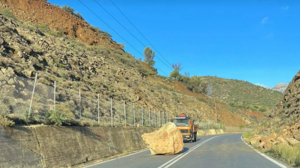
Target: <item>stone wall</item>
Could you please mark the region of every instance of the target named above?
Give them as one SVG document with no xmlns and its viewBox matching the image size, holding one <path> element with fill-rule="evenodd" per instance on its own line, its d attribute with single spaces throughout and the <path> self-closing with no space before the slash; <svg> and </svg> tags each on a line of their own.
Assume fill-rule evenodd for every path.
<svg viewBox="0 0 300 168">
<path fill-rule="evenodd" d="M 0 128 L 0 167 L 64 167 L 71 166 L 87 162 L 89 161 L 103 159 L 115 155 L 138 150 L 146 147 L 141 137 L 143 133 L 154 131 L 154 128 L 126 128 L 96 127 L 86 128 L 88 127 L 66 127 L 44 126 L 36 126 L 32 127 L 28 127 Z"/>
</svg>

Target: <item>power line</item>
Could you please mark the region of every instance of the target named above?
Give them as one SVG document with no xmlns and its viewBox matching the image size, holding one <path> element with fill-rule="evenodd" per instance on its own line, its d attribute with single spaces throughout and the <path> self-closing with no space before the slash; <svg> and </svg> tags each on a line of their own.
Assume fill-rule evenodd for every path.
<svg viewBox="0 0 300 168">
<path fill-rule="evenodd" d="M 134 35 L 121 23 L 108 11 L 100 4 L 95 0 L 94 1 L 107 13 L 120 25 L 133 37 L 141 44 L 145 47 L 147 46 L 143 43 Z M 158 57 L 157 58 L 169 68 L 172 69 L 169 65 L 168 65 L 162 60 Z"/>
<path fill-rule="evenodd" d="M 144 55 L 139 51 L 125 39 L 117 32 L 103 20 L 94 12 L 88 7 L 80 0 L 77 0 L 84 6 L 92 13 L 101 21 L 108 27 L 113 31 L 127 43 L 135 50 L 136 50 L 139 54 Z M 166 75 L 168 76 L 166 73 L 157 67 L 155 67 Z"/>
<path fill-rule="evenodd" d="M 118 7 L 112 0 L 110 0 L 111 2 L 118 10 L 127 20 L 141 35 L 154 49 L 158 52 L 169 65 L 171 65 L 167 60 L 154 46 L 153 44 L 152 46 L 152 44 L 139 30 L 129 19 Z"/>
</svg>

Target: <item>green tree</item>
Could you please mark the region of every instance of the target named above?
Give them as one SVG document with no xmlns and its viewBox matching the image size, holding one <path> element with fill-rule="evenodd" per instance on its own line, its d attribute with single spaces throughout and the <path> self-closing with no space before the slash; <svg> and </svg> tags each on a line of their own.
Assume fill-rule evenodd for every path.
<svg viewBox="0 0 300 168">
<path fill-rule="evenodd" d="M 153 60 L 155 56 L 155 52 L 153 52 L 151 48 L 147 47 L 145 48 L 143 53 L 145 58 L 144 61 L 145 62 L 150 66 L 153 67 L 155 65 L 155 61 Z"/>
<path fill-rule="evenodd" d="M 65 10 L 65 11 L 70 13 L 73 14 L 74 14 L 74 9 L 66 5 L 64 6 L 62 6 L 61 9 Z"/>
<path fill-rule="evenodd" d="M 78 18 L 82 20 L 84 20 L 84 19 L 80 13 L 78 12 L 77 11 L 74 15 Z"/>
<path fill-rule="evenodd" d="M 174 71 L 170 73 L 170 77 L 172 78 L 179 79 L 180 77 L 180 75 L 178 71 L 176 70 L 174 70 Z"/>
</svg>

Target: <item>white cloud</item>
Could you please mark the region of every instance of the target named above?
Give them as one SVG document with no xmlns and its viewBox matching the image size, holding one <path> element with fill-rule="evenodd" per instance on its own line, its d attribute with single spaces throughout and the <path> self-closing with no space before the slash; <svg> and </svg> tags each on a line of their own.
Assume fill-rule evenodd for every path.
<svg viewBox="0 0 300 168">
<path fill-rule="evenodd" d="M 264 17 L 261 22 L 263 24 L 267 23 L 267 22 L 269 18 L 270 17 Z"/>
<path fill-rule="evenodd" d="M 284 6 L 286 7 L 281 7 L 281 10 L 285 11 L 289 10 L 289 6 Z"/>
<path fill-rule="evenodd" d="M 272 88 L 263 84 L 257 83 L 255 85 L 263 87 L 269 89 L 270 89 Z"/>
</svg>

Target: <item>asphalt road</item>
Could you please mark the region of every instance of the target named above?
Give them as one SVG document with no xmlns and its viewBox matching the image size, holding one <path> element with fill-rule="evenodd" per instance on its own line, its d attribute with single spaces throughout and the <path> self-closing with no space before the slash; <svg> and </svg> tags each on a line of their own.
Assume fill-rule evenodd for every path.
<svg viewBox="0 0 300 168">
<path fill-rule="evenodd" d="M 92 168 L 160 168 L 183 168 L 187 167 L 204 168 L 272 168 L 285 167 L 286 165 L 281 162 L 268 159 L 264 157 L 253 149 L 246 145 L 241 139 L 241 134 L 231 134 L 229 135 L 222 135 L 204 136 L 198 137 L 198 142 L 190 143 L 186 142 L 183 152 L 179 154 L 175 155 L 161 155 L 151 156 L 149 150 L 116 159 L 85 167 Z"/>
</svg>

